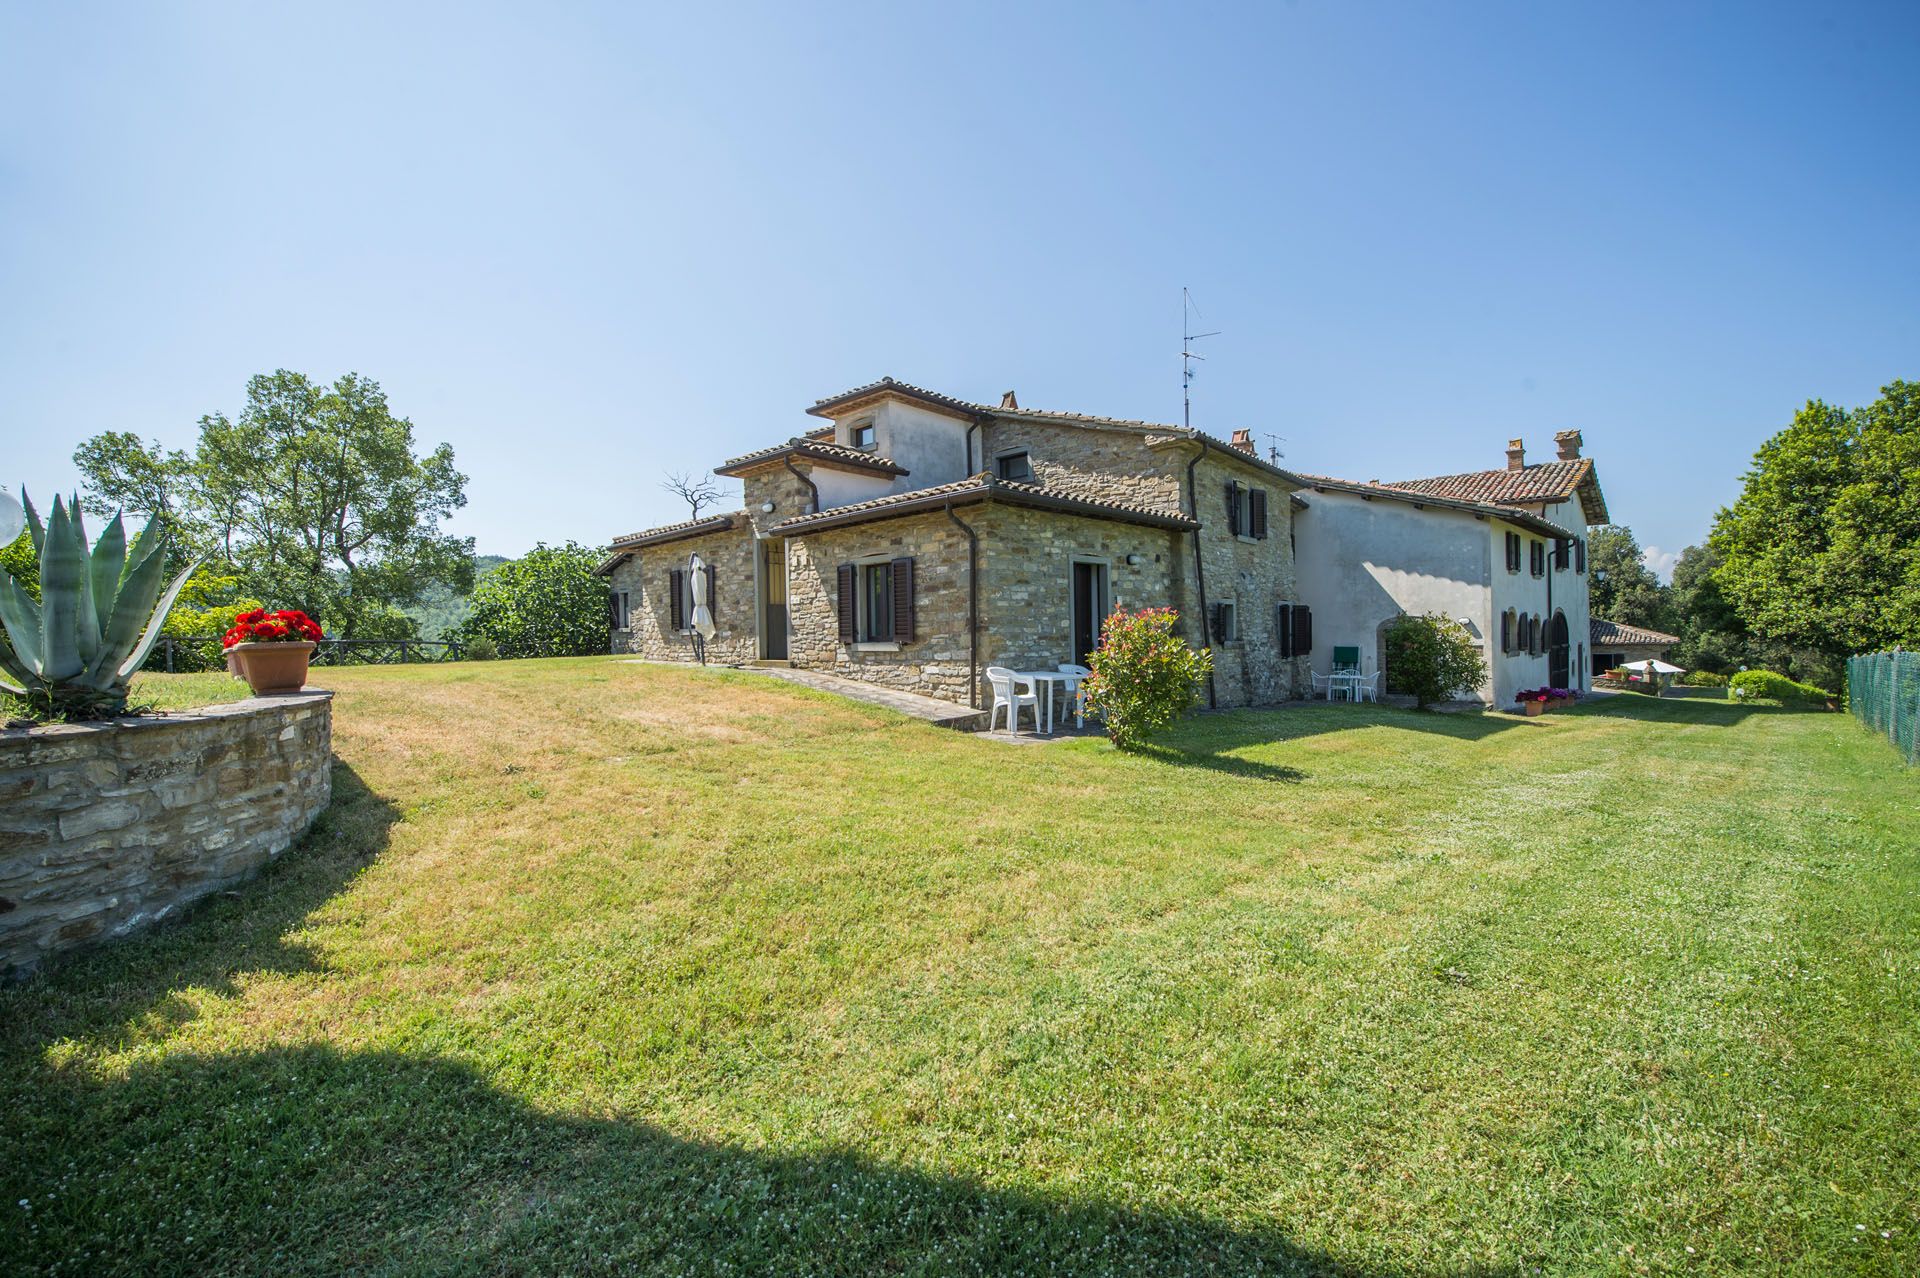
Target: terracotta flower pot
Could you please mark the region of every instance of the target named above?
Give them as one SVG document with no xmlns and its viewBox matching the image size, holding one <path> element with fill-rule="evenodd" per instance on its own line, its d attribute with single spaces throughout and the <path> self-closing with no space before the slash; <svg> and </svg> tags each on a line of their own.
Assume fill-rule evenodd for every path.
<svg viewBox="0 0 1920 1278">
<path fill-rule="evenodd" d="M 297 693 L 304 687 L 311 654 L 318 645 L 309 641 L 292 642 L 244 642 L 225 649 L 229 671 L 247 682 L 255 696 Z"/>
<path fill-rule="evenodd" d="M 1521 703 L 1526 717 L 1537 717 L 1544 713 L 1546 707 L 1544 702 L 1537 700 L 1529 700 Z"/>
</svg>

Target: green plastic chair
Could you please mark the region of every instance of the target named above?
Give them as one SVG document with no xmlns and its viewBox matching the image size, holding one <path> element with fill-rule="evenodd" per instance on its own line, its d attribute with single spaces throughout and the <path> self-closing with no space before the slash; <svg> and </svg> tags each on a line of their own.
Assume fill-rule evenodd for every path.
<svg viewBox="0 0 1920 1278">
<path fill-rule="evenodd" d="M 1333 650 L 1333 669 L 1337 672 L 1358 672 L 1360 665 L 1359 648 L 1355 646 L 1336 646 Z"/>
</svg>

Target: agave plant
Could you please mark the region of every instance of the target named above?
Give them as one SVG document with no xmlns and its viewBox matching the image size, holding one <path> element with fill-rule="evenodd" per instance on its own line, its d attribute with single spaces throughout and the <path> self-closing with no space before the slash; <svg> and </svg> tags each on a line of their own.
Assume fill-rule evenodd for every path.
<svg viewBox="0 0 1920 1278">
<path fill-rule="evenodd" d="M 16 683 L 0 680 L 0 688 L 25 699 L 36 714 L 82 718 L 116 714 L 125 710 L 129 680 L 145 661 L 160 634 L 164 617 L 197 564 L 188 566 L 162 595 L 167 542 L 155 518 L 129 546 L 118 514 L 90 550 L 77 499 L 64 504 L 57 496 L 44 528 L 30 500 L 23 501 L 26 522 L 39 556 L 40 598 L 37 602 L 17 581 L 0 569 L 0 670 Z"/>
</svg>

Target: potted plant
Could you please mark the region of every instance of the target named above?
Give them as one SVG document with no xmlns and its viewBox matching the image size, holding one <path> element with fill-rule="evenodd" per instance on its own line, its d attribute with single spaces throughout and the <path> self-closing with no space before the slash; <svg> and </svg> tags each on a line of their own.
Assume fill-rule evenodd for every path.
<svg viewBox="0 0 1920 1278">
<path fill-rule="evenodd" d="M 1528 717 L 1538 717 L 1546 711 L 1548 699 L 1548 689 L 1543 688 L 1520 691 L 1516 696 L 1519 707 Z"/>
<path fill-rule="evenodd" d="M 254 610 L 240 614 L 222 639 L 229 671 L 247 682 L 255 696 L 298 693 L 305 684 L 310 657 L 324 635 L 318 624 L 300 610 Z"/>
</svg>

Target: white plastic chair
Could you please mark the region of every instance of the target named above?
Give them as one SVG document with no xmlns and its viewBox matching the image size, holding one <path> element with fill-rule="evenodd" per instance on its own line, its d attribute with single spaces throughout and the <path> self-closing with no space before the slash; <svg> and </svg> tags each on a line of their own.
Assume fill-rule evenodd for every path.
<svg viewBox="0 0 1920 1278">
<path fill-rule="evenodd" d="M 1092 674 L 1091 668 L 1083 665 L 1071 663 L 1060 663 L 1056 668 L 1062 673 L 1073 677 L 1067 686 L 1074 709 L 1076 730 L 1084 727 L 1084 700 L 1080 681 Z"/>
<path fill-rule="evenodd" d="M 993 701 L 990 710 L 988 732 L 993 730 L 995 719 L 1002 707 L 1007 709 L 1007 731 L 1017 734 L 1017 715 L 1022 706 L 1031 708 L 1034 720 L 1034 731 L 1038 733 L 1040 726 L 1040 712 L 1039 699 L 1032 680 L 1021 680 L 1010 668 L 989 666 L 985 671 L 993 692 Z M 1017 690 L 1016 684 L 1024 684 L 1027 689 L 1024 693 Z"/>
<path fill-rule="evenodd" d="M 1381 672 L 1377 671 L 1361 679 L 1356 688 L 1358 699 L 1377 703 L 1379 700 Z"/>
</svg>

